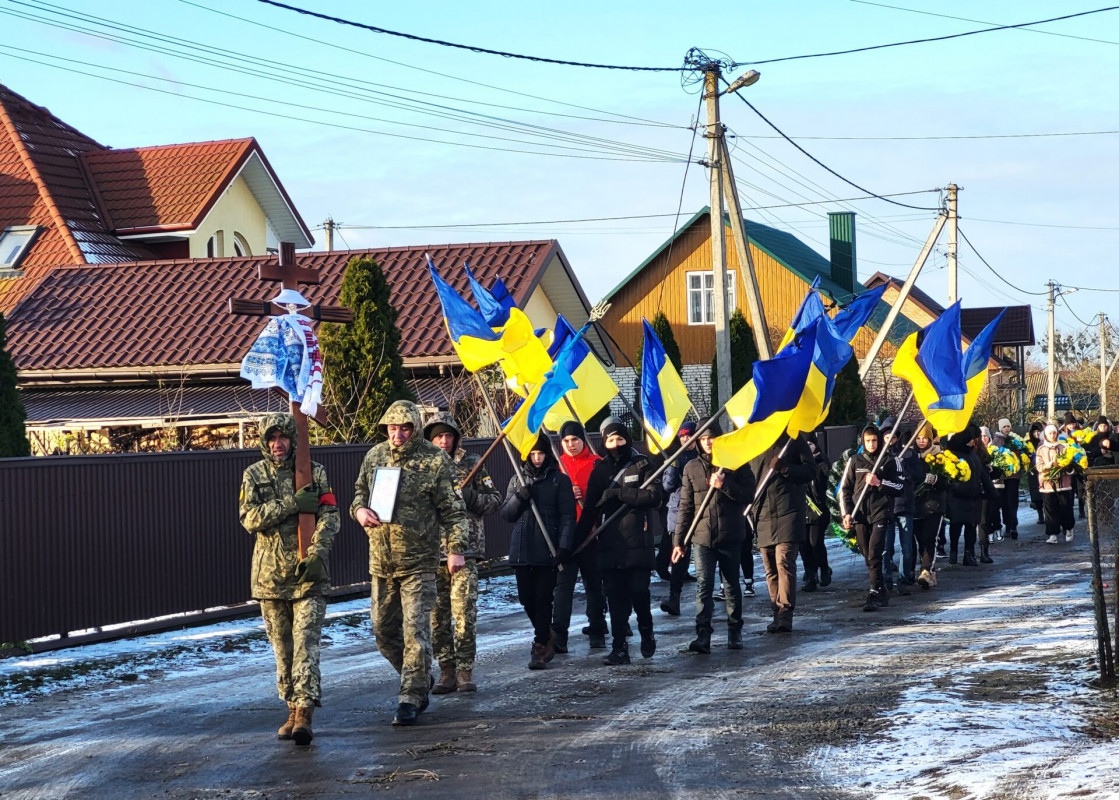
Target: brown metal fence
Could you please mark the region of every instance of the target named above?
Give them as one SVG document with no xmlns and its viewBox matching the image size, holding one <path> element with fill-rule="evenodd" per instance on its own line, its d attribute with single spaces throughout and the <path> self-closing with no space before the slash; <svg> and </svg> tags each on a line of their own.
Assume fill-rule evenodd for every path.
<svg viewBox="0 0 1119 800">
<path fill-rule="evenodd" d="M 198 612 L 248 603 L 252 538 L 238 523 L 238 493 L 243 469 L 259 457 L 259 451 L 238 450 L 150 454 L 0 459 L 0 548 L 4 577 L 0 581 L 0 645 L 172 615 Z M 338 496 L 343 522 L 330 562 L 335 587 L 367 583 L 368 547 L 366 535 L 346 514 L 353 497 L 353 483 L 368 445 L 340 445 L 314 448 L 313 458 L 323 464 Z M 510 527 L 495 515 L 487 518 L 487 557 L 507 554 Z M 500 453 L 486 463 L 497 486 L 503 493 L 512 473 L 508 461 Z M 482 452 L 490 440 L 469 440 L 463 443 L 470 451 Z"/>
</svg>

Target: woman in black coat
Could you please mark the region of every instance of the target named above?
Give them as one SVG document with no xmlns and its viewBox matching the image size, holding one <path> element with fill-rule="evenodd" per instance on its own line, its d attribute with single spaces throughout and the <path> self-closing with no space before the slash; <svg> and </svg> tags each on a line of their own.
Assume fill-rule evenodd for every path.
<svg viewBox="0 0 1119 800">
<path fill-rule="evenodd" d="M 589 480 L 583 510 L 578 523 L 577 537 L 581 542 L 594 526 L 601 524 L 619 510 L 623 510 L 621 516 L 598 534 L 599 559 L 607 594 L 613 637 L 612 650 L 603 663 L 612 666 L 630 663 L 626 636 L 631 612 L 636 614 L 641 641 L 641 655 L 646 658 L 652 657 L 656 648 L 651 609 L 650 572 L 655 566 L 654 547 L 661 528 L 659 508 L 664 498 L 659 480 L 644 486 L 655 470 L 650 460 L 631 448 L 629 431 L 619 422 L 611 422 L 602 428 L 606 457 L 595 465 Z"/>
<path fill-rule="evenodd" d="M 1037 449 L 1041 446 L 1044 424 L 1039 421 L 1031 424 L 1028 433 L 1028 441 L 1034 446 L 1034 452 L 1031 456 L 1031 466 L 1027 477 L 1029 493 L 1031 498 L 1031 506 L 1038 514 L 1038 525 L 1045 525 L 1043 501 L 1039 485 L 1039 479 L 1034 461 Z"/>
<path fill-rule="evenodd" d="M 503 519 L 514 524 L 510 542 L 509 561 L 515 572 L 519 600 L 533 625 L 534 635 L 529 664 L 529 669 L 542 669 L 554 656 L 551 626 L 553 598 L 555 587 L 557 566 L 569 559 L 573 547 L 576 519 L 574 494 L 569 478 L 560 472 L 546 435 L 541 434 L 524 465 L 525 486 L 515 476 L 509 483 L 501 512 Z M 531 507 L 535 503 L 557 553 L 553 556 Z"/>
<path fill-rule="evenodd" d="M 958 549 L 961 530 L 964 538 L 964 548 L 963 565 L 976 566 L 975 548 L 978 526 L 983 523 L 984 499 L 994 499 L 995 491 L 986 467 L 981 463 L 972 443 L 980 436 L 969 427 L 966 431 L 951 435 L 947 449 L 969 465 L 970 477 L 968 481 L 953 481 L 949 490 L 947 506 L 947 514 L 949 521 L 949 564 L 956 564 L 958 560 Z"/>
<path fill-rule="evenodd" d="M 914 464 L 916 471 L 914 517 L 914 535 L 921 564 L 921 569 L 916 582 L 925 590 L 936 586 L 936 574 L 934 568 L 935 552 L 937 537 L 943 522 L 947 504 L 947 489 L 944 481 L 931 472 L 931 466 L 924 459 L 929 456 L 935 457 L 942 449 L 933 443 L 937 432 L 925 422 L 915 438 L 915 452 L 917 457 Z"/>
</svg>

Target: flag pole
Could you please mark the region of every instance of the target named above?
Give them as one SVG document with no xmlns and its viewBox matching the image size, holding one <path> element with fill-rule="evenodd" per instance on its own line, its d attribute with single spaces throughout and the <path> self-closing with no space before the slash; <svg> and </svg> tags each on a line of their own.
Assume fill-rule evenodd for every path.
<svg viewBox="0 0 1119 800">
<path fill-rule="evenodd" d="M 690 543 L 694 533 L 706 511 L 716 489 L 713 485 L 709 485 L 708 489 L 694 518 L 684 538 L 681 548 L 686 549 Z M 724 474 L 721 468 L 715 474 L 720 475 Z"/>
<path fill-rule="evenodd" d="M 541 514 L 534 500 L 530 497 L 529 504 L 535 519 L 552 557 L 557 556 L 557 549 L 548 532 Z M 520 486 L 524 487 L 528 486 L 521 469 L 521 465 L 515 455 L 507 438 L 501 438 L 502 442 L 513 469 L 513 473 Z M 495 409 L 478 375 L 473 374 L 484 402 L 496 426 L 500 429 L 501 424 Z M 563 565 L 558 565 L 562 571 Z"/>
<path fill-rule="evenodd" d="M 469 485 L 474 478 L 481 469 L 485 462 L 497 448 L 500 443 L 506 438 L 507 434 L 503 431 L 499 431 L 499 435 L 495 439 L 472 468 L 462 482 L 460 489 L 464 488 Z"/>
<path fill-rule="evenodd" d="M 912 389 L 901 411 L 896 418 L 894 425 L 890 432 L 891 441 L 895 435 L 898 428 L 914 397 L 914 393 Z M 872 470 L 870 474 L 876 474 L 886 454 L 886 448 L 883 437 L 879 436 L 879 452 Z M 856 513 L 860 508 L 863 500 L 870 486 L 864 481 L 862 489 L 854 507 L 850 513 L 853 522 Z"/>
</svg>

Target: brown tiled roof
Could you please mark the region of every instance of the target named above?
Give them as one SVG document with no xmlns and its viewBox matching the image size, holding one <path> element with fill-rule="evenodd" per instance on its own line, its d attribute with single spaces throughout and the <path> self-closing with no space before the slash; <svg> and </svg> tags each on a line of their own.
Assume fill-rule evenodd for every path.
<svg viewBox="0 0 1119 800">
<path fill-rule="evenodd" d="M 258 147 L 253 138 L 89 152 L 83 158 L 113 231 L 120 234 L 153 230 L 191 230 L 197 226 L 252 150 Z"/>
<path fill-rule="evenodd" d="M 1031 305 L 1006 306 L 1006 313 L 999 325 L 993 340 L 994 346 L 1032 346 L 1036 345 Z M 966 308 L 961 310 L 961 331 L 966 338 L 972 339 L 1004 309 L 1001 307 L 986 307 L 982 308 Z"/>
<path fill-rule="evenodd" d="M 261 318 L 231 317 L 227 312 L 227 298 L 266 299 L 278 292 L 278 284 L 257 279 L 257 266 L 275 257 L 154 261 L 58 268 L 48 274 L 11 314 L 8 324 L 9 350 L 20 371 L 223 364 L 240 361 L 263 326 Z M 404 358 L 421 359 L 453 355 L 423 256 L 429 251 L 445 280 L 469 298 L 462 262 L 467 261 L 484 286 L 501 276 L 518 304 L 526 301 L 559 246 L 555 240 L 342 251 L 300 254 L 299 265 L 320 269 L 322 284 L 302 289 L 311 302 L 336 303 L 345 266 L 352 257 L 372 257 L 379 262 L 390 283 L 402 333 L 401 353 Z"/>
<path fill-rule="evenodd" d="M 938 303 L 930 296 L 914 284 L 910 290 L 909 297 L 920 304 L 934 317 L 939 317 L 946 309 Z M 881 272 L 877 272 L 863 283 L 868 288 L 874 288 L 883 283 L 890 283 L 900 291 L 905 281 Z"/>
</svg>

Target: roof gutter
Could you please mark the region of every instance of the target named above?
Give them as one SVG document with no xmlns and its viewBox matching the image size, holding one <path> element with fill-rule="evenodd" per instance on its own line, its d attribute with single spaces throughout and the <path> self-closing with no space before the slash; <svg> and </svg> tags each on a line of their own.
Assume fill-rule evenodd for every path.
<svg viewBox="0 0 1119 800">
<path fill-rule="evenodd" d="M 240 373 L 240 361 L 231 363 L 198 365 L 171 365 L 131 368 L 100 368 L 57 370 L 17 370 L 17 379 L 21 388 L 71 387 L 75 386 L 102 385 L 106 383 L 123 384 L 149 383 L 159 380 L 181 381 L 203 379 L 236 378 Z"/>
</svg>

